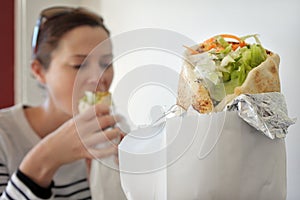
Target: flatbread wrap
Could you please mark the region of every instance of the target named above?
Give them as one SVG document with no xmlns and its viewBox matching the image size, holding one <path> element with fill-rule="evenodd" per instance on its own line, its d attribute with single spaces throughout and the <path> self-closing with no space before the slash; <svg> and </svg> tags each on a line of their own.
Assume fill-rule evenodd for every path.
<svg viewBox="0 0 300 200">
<path fill-rule="evenodd" d="M 111 93 L 107 91 L 105 92 L 96 92 L 86 91 L 84 96 L 80 99 L 78 107 L 80 113 L 82 113 L 87 110 L 87 109 L 93 105 L 100 103 L 103 104 L 110 106 L 111 106 L 112 102 Z"/>
<path fill-rule="evenodd" d="M 190 106 L 201 113 L 206 113 L 222 111 L 227 104 L 240 94 L 253 94 L 269 92 L 280 92 L 279 65 L 280 59 L 277 54 L 267 50 L 261 45 L 257 35 L 250 35 L 242 37 L 226 34 L 221 34 L 213 37 L 198 45 L 188 47 L 184 54 L 185 59 L 183 65 L 180 75 L 178 87 L 178 91 L 177 104 L 186 109 Z M 254 38 L 255 42 L 251 44 L 245 41 L 250 38 Z"/>
</svg>

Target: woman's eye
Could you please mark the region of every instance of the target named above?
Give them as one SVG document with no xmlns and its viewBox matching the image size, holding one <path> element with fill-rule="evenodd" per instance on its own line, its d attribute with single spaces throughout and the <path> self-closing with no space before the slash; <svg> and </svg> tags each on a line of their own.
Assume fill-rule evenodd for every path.
<svg viewBox="0 0 300 200">
<path fill-rule="evenodd" d="M 73 65 L 73 68 L 78 69 L 82 66 L 80 65 Z"/>
<path fill-rule="evenodd" d="M 82 64 L 74 65 L 73 66 L 74 69 L 78 69 L 82 68 L 87 64 L 83 63 Z"/>
<path fill-rule="evenodd" d="M 112 66 L 112 63 L 100 63 L 100 67 L 104 69 L 108 68 Z"/>
</svg>

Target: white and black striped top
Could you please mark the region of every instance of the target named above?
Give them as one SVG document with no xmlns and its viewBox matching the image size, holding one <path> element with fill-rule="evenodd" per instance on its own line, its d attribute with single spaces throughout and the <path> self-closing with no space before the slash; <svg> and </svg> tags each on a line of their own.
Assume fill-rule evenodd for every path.
<svg viewBox="0 0 300 200">
<path fill-rule="evenodd" d="M 18 200 L 25 199 L 85 199 L 91 199 L 90 191 L 86 173 L 86 166 L 84 161 L 78 161 L 61 167 L 54 176 L 53 183 L 49 188 L 41 188 L 33 182 L 21 172 L 17 169 L 22 160 L 29 150 L 41 140 L 34 132 L 30 126 L 24 114 L 23 107 L 22 105 L 17 105 L 10 108 L 6 109 L 0 111 L 0 194 L 0 200 L 5 199 L 14 199 Z M 31 163 L 35 165 L 39 163 Z"/>
</svg>

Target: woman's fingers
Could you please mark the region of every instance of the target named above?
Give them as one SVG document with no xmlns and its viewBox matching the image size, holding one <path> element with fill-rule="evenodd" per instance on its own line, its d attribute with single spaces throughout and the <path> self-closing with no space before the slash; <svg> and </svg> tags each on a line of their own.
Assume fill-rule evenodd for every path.
<svg viewBox="0 0 300 200">
<path fill-rule="evenodd" d="M 121 136 L 121 131 L 117 128 L 113 128 L 115 129 L 107 130 L 103 131 L 94 133 L 89 135 L 89 137 L 88 137 L 83 141 L 85 146 L 89 147 L 97 145 L 105 142 L 107 143 L 114 144 L 112 140 L 117 138 L 119 143 L 119 141 Z"/>
<path fill-rule="evenodd" d="M 122 133 L 119 128 L 113 128 L 108 130 L 109 127 L 114 127 L 116 123 L 120 121 L 120 116 L 116 115 L 110 115 L 110 107 L 102 104 L 98 104 L 93 106 L 83 113 L 77 116 L 74 121 L 78 133 L 81 141 L 84 146 L 86 151 L 84 157 L 89 159 L 98 158 L 103 158 L 112 155 L 117 155 L 118 150 L 117 147 L 121 137 Z M 112 140 L 117 139 L 115 143 L 118 143 L 114 144 Z"/>
<path fill-rule="evenodd" d="M 90 159 L 99 158 L 104 158 L 112 155 L 116 155 L 118 151 L 118 149 L 116 145 L 112 145 L 108 146 L 109 147 L 99 149 L 95 148 L 90 148 L 89 151 L 89 157 Z"/>
<path fill-rule="evenodd" d="M 97 116 L 108 115 L 110 112 L 110 107 L 106 105 L 102 104 L 98 104 L 91 106 L 89 109 L 82 114 L 81 113 L 81 118 L 85 121 L 87 121 L 96 117 Z"/>
<path fill-rule="evenodd" d="M 81 135 L 89 133 L 100 132 L 98 131 L 104 130 L 110 127 L 113 127 L 119 120 L 118 116 L 116 115 L 103 115 L 105 116 L 93 117 L 95 118 L 88 120 L 90 121 L 84 121 L 84 122 L 79 120 L 75 121 L 77 130 L 79 133 Z"/>
<path fill-rule="evenodd" d="M 104 116 L 100 116 L 98 119 L 98 127 L 102 130 L 103 130 L 109 127 L 113 127 L 116 123 L 120 121 L 118 115 L 106 115 Z"/>
</svg>

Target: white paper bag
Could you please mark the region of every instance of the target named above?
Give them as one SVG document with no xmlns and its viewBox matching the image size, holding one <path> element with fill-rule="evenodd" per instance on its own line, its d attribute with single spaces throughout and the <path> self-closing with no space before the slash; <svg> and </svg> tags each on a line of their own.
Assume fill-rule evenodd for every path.
<svg viewBox="0 0 300 200">
<path fill-rule="evenodd" d="M 90 185 L 91 195 L 93 200 L 126 200 L 126 197 L 121 186 L 119 168 L 117 164 L 115 159 L 115 155 L 110 156 L 98 160 L 96 159 L 92 160 L 90 172 Z M 114 106 L 112 113 L 118 114 L 121 120 L 115 125 L 125 132 L 129 132 L 130 128 L 127 123 L 125 119 Z M 97 148 L 106 148 L 112 144 L 110 143 L 118 144 L 121 138 L 116 138 L 112 140 L 98 145 L 97 144 Z"/>
<path fill-rule="evenodd" d="M 126 198 L 121 187 L 120 178 L 120 177 L 118 169 L 115 169 L 110 166 L 107 166 L 107 163 L 101 163 L 100 161 L 94 160 L 93 160 L 91 165 L 90 182 L 90 186 L 92 198 L 94 200 L 125 200 Z M 111 156 L 111 157 L 107 158 L 113 162 L 114 162 L 113 159 L 115 159 Z"/>
<path fill-rule="evenodd" d="M 166 161 L 166 152 L 163 148 L 165 143 L 164 124 L 159 124 L 161 125 L 141 129 L 132 132 L 127 136 L 125 137 L 119 146 L 119 159 L 122 188 L 128 200 L 139 199 L 147 200 L 158 199 L 166 199 L 166 182 L 167 178 L 165 165 Z"/>
<path fill-rule="evenodd" d="M 188 199 L 221 200 L 264 200 L 273 199 L 280 200 L 286 198 L 286 156 L 284 139 L 277 139 L 271 140 L 239 118 L 236 112 L 224 112 L 207 115 L 200 115 L 194 111 L 182 117 L 174 117 L 155 127 L 150 127 L 136 131 L 124 138 L 119 147 L 119 154 L 122 186 L 128 200 L 151 199 L 190 200 Z"/>
</svg>

